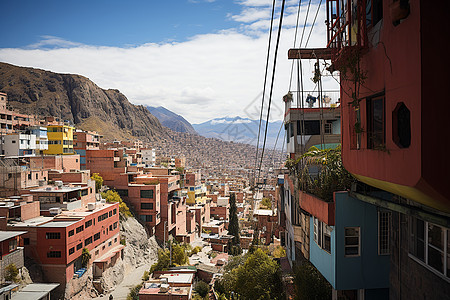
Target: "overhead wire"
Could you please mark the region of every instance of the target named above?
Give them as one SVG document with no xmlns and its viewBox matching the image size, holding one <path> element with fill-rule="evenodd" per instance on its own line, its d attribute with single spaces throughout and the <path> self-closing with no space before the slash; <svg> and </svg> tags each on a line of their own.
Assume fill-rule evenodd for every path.
<svg viewBox="0 0 450 300">
<path fill-rule="evenodd" d="M 258 182 L 261 173 L 261 169 L 264 156 L 264 152 L 267 138 L 267 133 L 269 121 L 271 104 L 272 100 L 273 88 L 274 84 L 275 74 L 277 58 L 278 51 L 280 39 L 282 26 L 283 16 L 284 14 L 285 0 L 283 0 L 282 3 L 278 28 L 277 39 L 275 49 L 273 66 L 271 84 L 269 98 L 268 108 L 265 127 L 264 138 L 263 147 L 261 153 L 261 157 L 259 166 L 258 177 Z"/>
<path fill-rule="evenodd" d="M 269 38 L 268 42 L 265 72 L 263 90 L 262 94 L 262 98 L 260 114 L 258 132 L 257 142 L 256 147 L 255 168 L 255 174 L 258 163 L 258 159 L 259 145 L 261 128 L 262 118 L 263 114 L 265 97 L 265 93 L 267 82 L 268 69 L 270 54 L 271 44 L 273 25 L 275 6 L 276 0 L 273 0 L 272 9 L 271 20 L 269 34 Z"/>
<path fill-rule="evenodd" d="M 299 20 L 300 13 L 301 7 L 301 0 L 299 0 L 299 3 L 297 12 L 296 25 L 295 29 L 294 38 L 293 48 L 295 48 L 297 36 Z M 289 91 L 291 90 L 291 86 L 292 82 L 293 72 L 294 60 L 292 60 L 291 67 L 290 75 L 289 86 Z"/>
</svg>

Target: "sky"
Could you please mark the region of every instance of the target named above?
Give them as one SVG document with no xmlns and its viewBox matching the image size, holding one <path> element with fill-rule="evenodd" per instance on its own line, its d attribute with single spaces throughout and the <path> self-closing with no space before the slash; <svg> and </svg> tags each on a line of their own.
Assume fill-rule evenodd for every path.
<svg viewBox="0 0 450 300">
<path fill-rule="evenodd" d="M 0 9 L 3 13 L 0 19 L 0 61 L 20 66 L 33 67 L 60 73 L 78 74 L 87 77 L 103 89 L 118 89 L 134 104 L 164 107 L 184 117 L 191 123 L 200 123 L 214 118 L 239 116 L 258 119 L 263 89 L 272 5 L 272 0 L 168 0 L 164 1 L 148 0 L 88 0 L 67 1 L 41 0 L 1 0 Z M 291 81 L 291 90 L 296 89 L 296 76 L 291 80 L 291 63 L 287 58 L 288 49 L 294 47 L 295 31 L 299 0 L 286 0 L 285 10 L 277 59 L 270 117 L 273 121 L 282 119 L 284 107 L 282 96 L 288 92 Z M 302 48 L 305 46 L 320 0 L 311 0 L 308 17 L 305 21 L 309 1 L 303 0 L 301 4 L 300 17 L 296 47 L 298 47 L 304 24 L 306 23 Z M 325 4 L 323 0 L 320 7 L 307 48 L 326 46 Z M 265 100 L 268 102 L 281 4 L 282 0 L 276 0 L 275 16 Z M 305 90 L 313 90 L 312 73 L 314 62 L 303 60 Z M 324 77 L 324 89 L 338 90 L 339 86 L 334 78 Z"/>
</svg>

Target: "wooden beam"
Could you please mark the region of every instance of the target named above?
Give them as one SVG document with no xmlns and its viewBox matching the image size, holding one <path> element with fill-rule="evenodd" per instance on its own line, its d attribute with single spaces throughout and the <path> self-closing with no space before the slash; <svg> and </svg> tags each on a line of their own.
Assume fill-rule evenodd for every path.
<svg viewBox="0 0 450 300">
<path fill-rule="evenodd" d="M 329 48 L 325 48 L 297 49 L 293 48 L 288 50 L 288 59 L 300 59 L 300 57 L 303 59 L 321 59 L 330 60 L 332 57 L 331 49 Z"/>
<path fill-rule="evenodd" d="M 357 199 L 374 205 L 380 207 L 397 212 L 407 215 L 413 216 L 421 219 L 425 221 L 430 222 L 450 229 L 450 218 L 442 215 L 440 215 L 425 211 L 417 207 L 412 206 L 403 204 L 396 203 L 379 198 L 374 197 L 361 194 L 354 192 L 349 192 L 349 195 Z"/>
</svg>

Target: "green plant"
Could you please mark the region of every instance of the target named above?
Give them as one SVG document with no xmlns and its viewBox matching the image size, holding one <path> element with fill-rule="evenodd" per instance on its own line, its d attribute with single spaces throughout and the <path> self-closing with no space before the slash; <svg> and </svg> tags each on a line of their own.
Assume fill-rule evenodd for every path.
<svg viewBox="0 0 450 300">
<path fill-rule="evenodd" d="M 122 217 L 126 218 L 132 216 L 132 214 L 130 210 L 126 204 L 117 192 L 113 190 L 109 190 L 101 194 L 104 199 L 105 199 L 107 203 L 114 203 L 119 202 L 119 212 Z"/>
<path fill-rule="evenodd" d="M 95 181 L 95 186 L 97 194 L 100 190 L 103 184 L 103 178 L 98 174 L 100 173 L 93 173 L 91 177 L 91 179 Z"/>
<path fill-rule="evenodd" d="M 120 240 L 120 244 L 126 246 L 126 238 L 121 238 Z"/>
<path fill-rule="evenodd" d="M 130 288 L 129 294 L 128 294 L 126 299 L 129 300 L 139 300 L 139 292 L 143 285 L 142 283 Z"/>
<path fill-rule="evenodd" d="M 268 209 L 272 209 L 272 203 L 271 199 L 267 198 L 263 198 L 261 202 L 261 206 L 264 208 Z"/>
<path fill-rule="evenodd" d="M 301 190 L 305 192 L 310 193 L 320 198 L 325 201 L 333 201 L 333 193 L 336 191 L 348 190 L 354 180 L 353 176 L 342 166 L 341 151 L 340 145 L 336 149 L 319 149 L 315 147 L 311 147 L 307 152 L 294 162 L 291 161 L 285 165 L 289 166 L 290 173 L 297 177 Z M 309 171 L 314 170 L 314 172 Z"/>
<path fill-rule="evenodd" d="M 210 288 L 208 284 L 206 282 L 202 281 L 198 281 L 195 286 L 194 289 L 194 290 L 199 296 L 203 298 L 207 296 L 209 293 Z"/>
<path fill-rule="evenodd" d="M 91 258 L 91 254 L 90 254 L 88 249 L 87 248 L 83 248 L 81 256 L 81 262 L 83 267 L 87 267 Z"/>
<path fill-rule="evenodd" d="M 5 273 L 4 277 L 6 281 L 12 281 L 16 282 L 17 281 L 17 277 L 19 273 L 19 271 L 15 264 L 13 262 L 5 267 Z"/>
<path fill-rule="evenodd" d="M 295 269 L 294 282 L 296 291 L 296 295 L 295 299 L 302 300 L 316 299 L 319 300 L 326 300 L 331 299 L 332 290 L 331 286 L 318 270 L 309 262 L 305 261 L 304 263 Z"/>
<path fill-rule="evenodd" d="M 146 281 L 149 280 L 150 275 L 149 271 L 144 271 L 142 278 L 142 281 Z"/>
<path fill-rule="evenodd" d="M 361 125 L 361 122 L 357 121 L 356 123 L 355 121 L 354 128 L 355 133 L 360 134 L 358 133 L 363 133 L 364 131 L 364 130 Z"/>
<path fill-rule="evenodd" d="M 273 257 L 278 258 L 286 257 L 286 252 L 285 248 L 281 246 L 278 246 L 273 250 L 272 255 Z"/>
</svg>

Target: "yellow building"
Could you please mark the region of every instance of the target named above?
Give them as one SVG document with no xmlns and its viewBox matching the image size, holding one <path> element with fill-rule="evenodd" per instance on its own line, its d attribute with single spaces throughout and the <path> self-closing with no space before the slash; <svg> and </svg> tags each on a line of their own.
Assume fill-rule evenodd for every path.
<svg viewBox="0 0 450 300">
<path fill-rule="evenodd" d="M 75 152 L 73 149 L 73 133 L 75 128 L 71 126 L 67 125 L 47 125 L 48 145 L 48 150 L 44 150 L 44 154 L 54 155 L 69 154 L 74 154 Z"/>
</svg>

